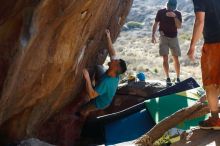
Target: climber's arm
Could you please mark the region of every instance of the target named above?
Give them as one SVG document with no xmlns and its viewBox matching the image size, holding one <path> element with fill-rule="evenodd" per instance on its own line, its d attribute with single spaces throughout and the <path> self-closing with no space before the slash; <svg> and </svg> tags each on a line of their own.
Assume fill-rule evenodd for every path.
<svg viewBox="0 0 220 146">
<path fill-rule="evenodd" d="M 98 93 L 93 89 L 90 77 L 88 72 L 87 69 L 84 69 L 83 72 L 84 77 L 86 81 L 86 88 L 90 99 L 93 99 L 97 97 L 98 95 Z"/>
<path fill-rule="evenodd" d="M 107 28 L 106 30 L 106 34 L 108 43 L 108 52 L 111 59 L 115 57 L 116 56 L 116 52 L 113 46 L 111 38 L 110 32 Z"/>
</svg>

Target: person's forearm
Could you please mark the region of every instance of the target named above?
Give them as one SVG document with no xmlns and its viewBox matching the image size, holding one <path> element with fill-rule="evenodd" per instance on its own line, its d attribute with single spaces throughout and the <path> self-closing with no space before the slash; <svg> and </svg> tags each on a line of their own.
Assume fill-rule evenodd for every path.
<svg viewBox="0 0 220 146">
<path fill-rule="evenodd" d="M 153 25 L 152 32 L 152 37 L 156 35 L 155 34 L 157 29 L 157 25 L 158 25 L 156 21 Z"/>
<path fill-rule="evenodd" d="M 97 92 L 93 89 L 92 84 L 90 79 L 86 79 L 86 85 L 87 91 L 89 95 L 89 98 L 92 99 L 98 96 Z"/>
<path fill-rule="evenodd" d="M 195 46 L 199 39 L 201 38 L 204 26 L 204 21 L 199 19 L 196 19 L 194 24 L 193 35 L 192 34 L 191 44 L 189 45 L 194 46 Z"/>
<path fill-rule="evenodd" d="M 176 17 L 174 18 L 175 24 L 178 29 L 182 27 L 182 22 Z"/>
<path fill-rule="evenodd" d="M 113 46 L 112 41 L 110 36 L 107 36 L 108 46 L 108 52 L 110 57 L 117 55 L 116 54 L 116 52 Z"/>
</svg>

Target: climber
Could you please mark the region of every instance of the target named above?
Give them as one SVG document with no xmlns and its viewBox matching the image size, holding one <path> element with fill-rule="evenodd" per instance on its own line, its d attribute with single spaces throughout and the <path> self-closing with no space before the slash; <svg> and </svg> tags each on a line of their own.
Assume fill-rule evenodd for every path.
<svg viewBox="0 0 220 146">
<path fill-rule="evenodd" d="M 113 47 L 112 42 L 110 35 L 110 31 L 106 29 L 106 33 L 108 45 L 108 52 L 111 60 L 108 64 L 109 68 L 108 69 L 104 74 L 96 86 L 93 88 L 89 74 L 86 68 L 83 71 L 83 75 L 86 81 L 86 88 L 89 98 L 90 101 L 82 106 L 80 108 L 76 115 L 78 115 L 86 117 L 90 112 L 95 111 L 100 109 L 104 109 L 110 105 L 114 95 L 115 95 L 118 86 L 119 80 L 119 75 L 124 73 L 127 69 L 127 67 L 125 61 L 121 59 L 117 59 L 116 54 L 116 52 Z"/>
</svg>

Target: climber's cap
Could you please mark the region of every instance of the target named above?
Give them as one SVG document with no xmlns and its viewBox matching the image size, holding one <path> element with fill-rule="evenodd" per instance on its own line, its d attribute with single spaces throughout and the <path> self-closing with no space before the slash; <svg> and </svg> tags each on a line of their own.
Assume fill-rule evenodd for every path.
<svg viewBox="0 0 220 146">
<path fill-rule="evenodd" d="M 167 8 L 171 10 L 176 10 L 177 6 L 177 0 L 168 0 L 167 4 Z"/>
</svg>

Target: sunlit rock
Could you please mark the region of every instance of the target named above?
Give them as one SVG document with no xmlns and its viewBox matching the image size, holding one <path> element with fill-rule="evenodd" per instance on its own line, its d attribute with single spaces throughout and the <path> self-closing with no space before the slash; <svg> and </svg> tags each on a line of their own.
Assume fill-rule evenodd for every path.
<svg viewBox="0 0 220 146">
<path fill-rule="evenodd" d="M 30 137 L 35 136 L 38 132 L 41 126 L 70 103 L 77 103 L 76 97 L 81 93 L 83 81 L 81 72 L 84 67 L 91 68 L 96 64 L 103 64 L 107 54 L 106 50 L 105 29 L 109 28 L 111 32 L 113 41 L 115 41 L 118 35 L 132 4 L 132 0 L 21 0 L 17 1 L 9 0 L 0 0 L 0 70 L 0 124 L 1 142 L 21 140 L 25 137 Z"/>
</svg>

